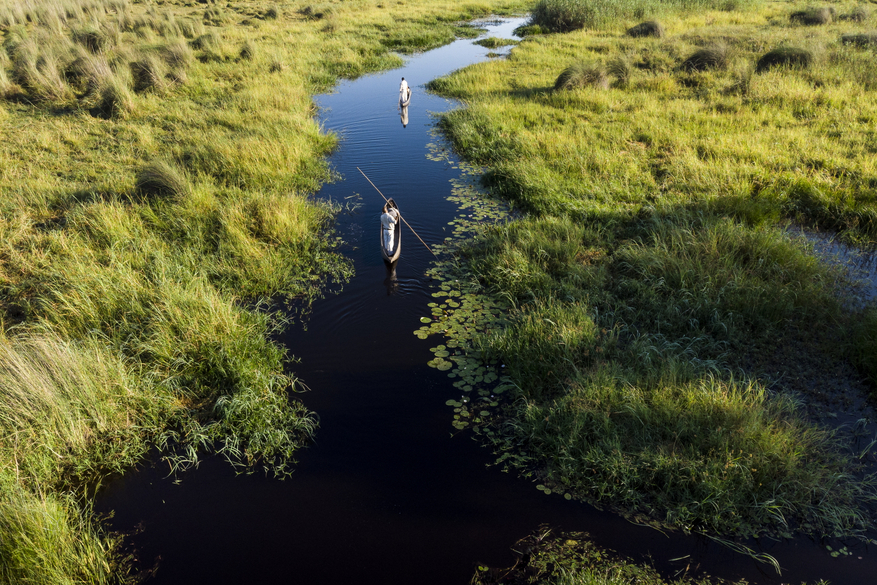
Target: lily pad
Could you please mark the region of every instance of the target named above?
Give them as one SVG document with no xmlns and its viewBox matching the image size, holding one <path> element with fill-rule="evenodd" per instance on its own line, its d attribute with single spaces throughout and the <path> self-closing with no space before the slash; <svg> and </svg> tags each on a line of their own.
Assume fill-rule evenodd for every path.
<svg viewBox="0 0 877 585">
<path fill-rule="evenodd" d="M 420 320 L 423 323 L 431 323 L 432 321 L 433 320 L 427 317 L 421 317 Z"/>
</svg>

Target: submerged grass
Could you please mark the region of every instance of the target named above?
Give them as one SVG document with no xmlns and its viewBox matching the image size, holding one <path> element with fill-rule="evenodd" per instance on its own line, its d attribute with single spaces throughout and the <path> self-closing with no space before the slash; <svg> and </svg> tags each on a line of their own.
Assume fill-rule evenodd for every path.
<svg viewBox="0 0 877 585">
<path fill-rule="evenodd" d="M 783 392 L 782 372 L 754 367 L 753 352 L 773 352 L 788 331 L 810 332 L 812 351 L 831 363 L 853 359 L 867 375 L 874 357 L 872 313 L 849 315 L 837 290 L 838 275 L 817 260 L 807 244 L 784 230 L 789 223 L 837 231 L 848 241 L 872 246 L 877 240 L 877 169 L 870 144 L 877 103 L 858 64 L 864 52 L 837 41 L 868 26 L 849 22 L 818 27 L 803 45 L 814 55 L 811 68 L 777 67 L 753 74 L 760 56 L 799 37 L 788 18 L 789 5 L 768 3 L 748 11 L 696 10 L 663 16 L 664 38 L 629 37 L 630 16 L 604 23 L 602 31 L 536 36 L 518 45 L 508 59 L 472 66 L 431 84 L 434 90 L 467 100 L 468 108 L 444 114 L 440 123 L 461 155 L 487 168 L 483 183 L 518 206 L 524 216 L 505 225 L 486 227 L 458 253 L 459 279 L 512 305 L 505 327 L 480 335 L 474 348 L 482 360 L 502 362 L 514 398 L 492 431 L 484 433 L 501 453 L 546 486 L 657 524 L 722 535 L 861 535 L 873 528 L 877 491 L 837 433 L 808 419 L 796 396 Z M 595 63 L 632 62 L 612 87 L 598 93 L 587 87 L 560 92 L 551 90 L 572 56 Z M 704 58 L 690 59 L 722 47 L 721 59 Z"/>
<path fill-rule="evenodd" d="M 109 474 L 124 472 L 156 447 L 177 470 L 193 465 L 206 454 L 218 454 L 243 471 L 261 469 L 281 476 L 289 472 L 295 450 L 306 444 L 316 428 L 316 417 L 288 394 L 297 381 L 287 370 L 287 354 L 269 339 L 284 322 L 257 299 L 287 297 L 306 303 L 317 297 L 327 280 L 343 281 L 350 275 L 350 264 L 336 253 L 330 225 L 337 208 L 308 200 L 308 195 L 333 176 L 322 157 L 337 143 L 315 123 L 312 94 L 329 88 L 341 76 L 355 76 L 401 63 L 388 49 L 422 50 L 472 32 L 458 22 L 474 15 L 512 9 L 516 2 L 468 4 L 419 0 L 401 5 L 328 2 L 319 19 L 303 14 L 304 4 L 141 2 L 124 0 L 0 1 L 0 319 L 0 583 L 113 583 L 124 579 L 129 569 L 116 550 L 117 542 L 89 515 L 90 490 Z"/>
</svg>

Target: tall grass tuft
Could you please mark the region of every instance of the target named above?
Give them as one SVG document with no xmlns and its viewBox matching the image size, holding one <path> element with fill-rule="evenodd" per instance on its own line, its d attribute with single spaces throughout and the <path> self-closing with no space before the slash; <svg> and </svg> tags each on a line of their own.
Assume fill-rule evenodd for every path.
<svg viewBox="0 0 877 585">
<path fill-rule="evenodd" d="M 834 9 L 829 7 L 823 7 L 821 8 L 811 8 L 806 10 L 793 12 L 789 17 L 791 22 L 804 25 L 811 26 L 825 25 L 829 24 L 833 21 L 833 17 L 835 13 Z"/>
<path fill-rule="evenodd" d="M 96 27 L 91 26 L 85 28 L 74 30 L 72 34 L 73 41 L 81 45 L 93 53 L 97 53 L 103 51 L 111 45 L 111 40 L 107 34 Z"/>
<path fill-rule="evenodd" d="M 192 48 L 198 50 L 217 50 L 221 45 L 221 39 L 217 33 L 211 31 L 201 35 L 194 39 L 191 43 Z"/>
<path fill-rule="evenodd" d="M 877 46 L 877 33 L 860 33 L 858 34 L 846 34 L 841 36 L 841 43 L 861 47 Z"/>
<path fill-rule="evenodd" d="M 109 585 L 116 582 L 118 565 L 113 560 L 112 548 L 116 545 L 116 539 L 107 539 L 105 534 L 95 526 L 88 514 L 70 495 L 32 492 L 10 481 L 0 482 L 0 535 L 0 578 L 5 583 L 26 583 L 34 585 L 54 585 L 62 583 L 88 583 L 98 585 Z"/>
<path fill-rule="evenodd" d="M 134 83 L 134 90 L 138 92 L 149 91 L 160 92 L 167 88 L 166 67 L 164 63 L 156 54 L 148 53 L 130 64 L 130 68 Z"/>
<path fill-rule="evenodd" d="M 220 26 L 226 22 L 228 18 L 224 10 L 218 6 L 206 9 L 203 16 L 203 23 L 215 26 Z"/>
<path fill-rule="evenodd" d="M 871 15 L 869 8 L 864 5 L 859 5 L 850 12 L 844 14 L 839 17 L 840 20 L 862 23 L 866 21 Z"/>
<path fill-rule="evenodd" d="M 177 198 L 186 194 L 189 189 L 188 182 L 183 172 L 178 169 L 174 164 L 164 160 L 156 160 L 146 165 L 138 172 L 135 184 L 136 192 L 148 198 L 158 197 L 163 198 Z"/>
<path fill-rule="evenodd" d="M 65 39 L 55 39 L 28 37 L 15 47 L 13 62 L 13 72 L 16 80 L 28 93 L 34 99 L 39 101 L 62 102 L 72 99 L 73 95 L 64 75 L 68 63 L 72 60 L 73 52 L 71 44 Z"/>
<path fill-rule="evenodd" d="M 661 38 L 665 35 L 663 26 L 658 21 L 646 21 L 632 27 L 625 32 L 629 36 L 637 38 L 640 37 L 650 37 Z"/>
<path fill-rule="evenodd" d="M 161 56 L 169 68 L 167 76 L 170 80 L 176 83 L 185 83 L 187 79 L 187 72 L 193 60 L 193 53 L 191 47 L 184 41 L 183 40 L 172 41 L 160 49 Z"/>
<path fill-rule="evenodd" d="M 185 19 L 181 19 L 178 23 L 180 33 L 187 39 L 194 39 L 204 34 L 204 27 L 202 22 L 187 18 Z"/>
<path fill-rule="evenodd" d="M 808 68 L 812 63 L 814 58 L 812 52 L 806 49 L 793 47 L 780 47 L 770 51 L 758 59 L 756 66 L 756 72 L 760 73 L 774 68 L 781 67 L 804 69 Z"/>
<path fill-rule="evenodd" d="M 337 12 L 335 7 L 330 4 L 314 4 L 312 5 L 308 5 L 301 9 L 300 13 L 309 18 L 315 20 L 327 19 L 333 17 Z"/>
<path fill-rule="evenodd" d="M 244 60 L 254 60 L 256 52 L 256 48 L 255 44 L 251 42 L 246 42 L 241 48 L 239 53 L 239 57 Z"/>
<path fill-rule="evenodd" d="M 687 71 L 704 71 L 712 69 L 726 69 L 729 61 L 729 49 L 727 45 L 723 44 L 713 44 L 696 51 L 683 61 L 681 68 Z"/>
<path fill-rule="evenodd" d="M 128 87 L 123 81 L 114 77 L 107 80 L 99 87 L 96 105 L 96 110 L 106 117 L 110 118 L 123 117 L 134 111 L 134 100 Z"/>
<path fill-rule="evenodd" d="M 626 87 L 630 81 L 633 74 L 633 68 L 627 59 L 619 56 L 609 61 L 606 69 L 607 73 L 616 78 L 616 85 L 620 87 Z"/>
<path fill-rule="evenodd" d="M 562 71 L 555 81 L 554 86 L 554 90 L 570 90 L 591 87 L 599 89 L 607 89 L 609 84 L 606 70 L 601 66 L 579 62 L 575 62 Z"/>
</svg>

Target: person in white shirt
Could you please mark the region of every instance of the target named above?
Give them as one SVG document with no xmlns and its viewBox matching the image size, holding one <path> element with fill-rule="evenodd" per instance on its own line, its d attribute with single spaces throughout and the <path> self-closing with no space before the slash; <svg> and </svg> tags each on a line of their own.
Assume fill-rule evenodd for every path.
<svg viewBox="0 0 877 585">
<path fill-rule="evenodd" d="M 392 255 L 395 242 L 394 237 L 394 231 L 398 222 L 399 215 L 397 209 L 388 206 L 388 204 L 385 204 L 382 211 L 381 221 L 383 232 L 383 240 L 384 246 L 388 253 Z"/>
<path fill-rule="evenodd" d="M 407 82 L 403 76 L 400 86 L 400 93 L 403 101 L 407 101 L 411 91 L 409 87 Z"/>
</svg>

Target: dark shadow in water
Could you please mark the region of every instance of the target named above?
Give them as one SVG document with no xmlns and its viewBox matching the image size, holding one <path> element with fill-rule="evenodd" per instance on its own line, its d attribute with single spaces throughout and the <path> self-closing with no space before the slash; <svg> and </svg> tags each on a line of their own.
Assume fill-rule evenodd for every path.
<svg viewBox="0 0 877 585">
<path fill-rule="evenodd" d="M 116 510 L 112 525 L 119 530 L 144 529 L 130 539 L 147 567 L 160 555 L 161 563 L 152 583 L 262 583 L 447 585 L 467 583 L 477 562 L 500 567 L 514 562 L 509 546 L 542 524 L 590 533 L 599 544 L 638 559 L 650 558 L 666 575 L 686 569 L 769 584 L 780 583 L 772 569 L 703 538 L 664 534 L 628 523 L 616 515 L 539 492 L 531 482 L 486 466 L 494 457 L 464 433 L 452 434 L 451 413 L 445 402 L 460 396 L 444 373 L 425 366 L 438 339 L 420 340 L 413 335 L 432 298 L 429 278 L 423 276 L 433 258 L 423 245 L 407 242 L 395 267 L 384 269 L 376 234 L 382 199 L 355 168 L 360 166 L 383 192 L 397 200 L 408 222 L 427 243 L 442 242 L 456 209 L 448 200 L 450 181 L 460 175 L 453 163 L 427 159 L 433 138 L 428 111 L 445 111 L 455 103 L 420 92 L 407 129 L 396 122 L 399 70 L 339 84 L 336 93 L 318 97 L 324 125 L 342 136 L 342 145 L 330 160 L 345 180 L 325 187 L 318 196 L 342 201 L 360 195 L 364 213 L 339 216 L 337 227 L 357 273 L 341 293 L 315 303 L 305 330 L 293 325 L 280 339 L 300 361 L 292 367 L 312 391 L 298 396 L 321 416 L 315 445 L 301 452 L 295 474 L 284 482 L 257 475 L 237 476 L 225 462 L 212 458 L 174 483 L 161 465 L 133 472 L 107 486 L 97 501 L 97 512 Z M 877 570 L 877 559 L 862 545 L 852 549 L 853 557 L 833 559 L 824 548 L 803 539 L 788 543 L 762 543 L 760 548 L 776 556 L 786 570 L 783 581 L 798 583 L 827 577 L 837 584 L 870 583 Z M 412 58 L 400 72 L 415 86 L 486 57 L 487 50 L 466 40 Z M 520 20 L 493 26 L 490 35 L 508 37 Z"/>
</svg>

